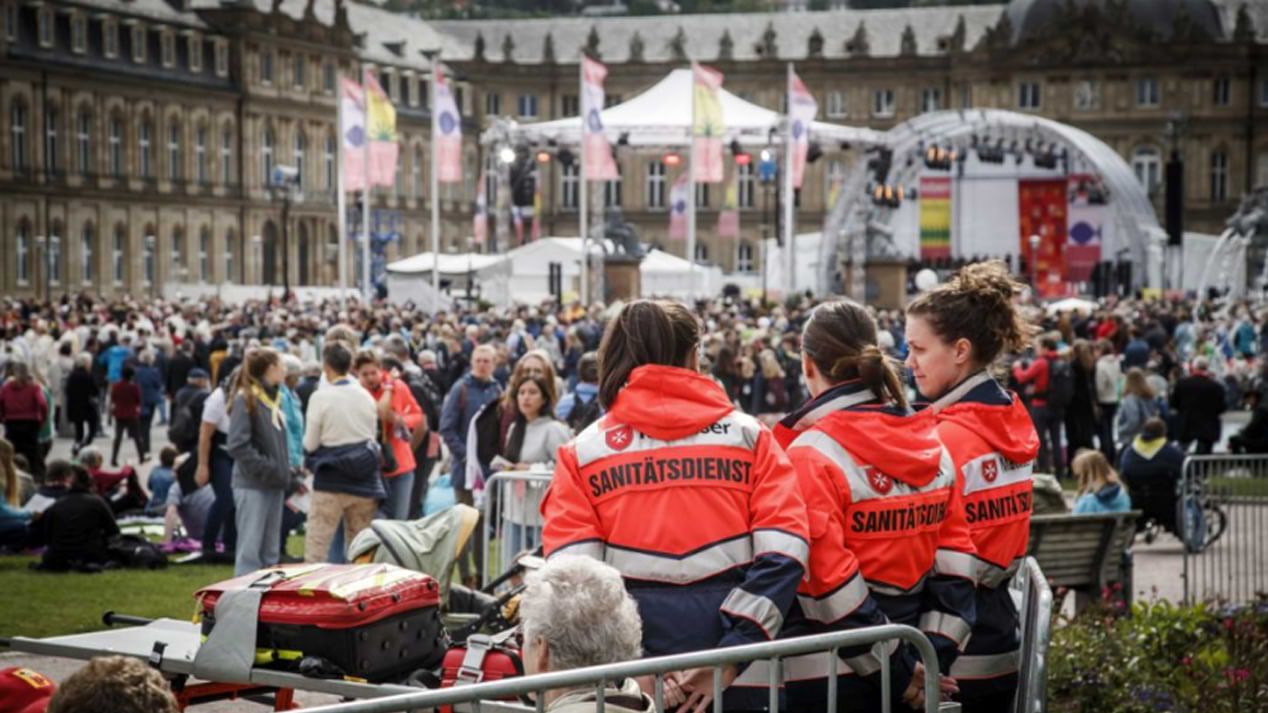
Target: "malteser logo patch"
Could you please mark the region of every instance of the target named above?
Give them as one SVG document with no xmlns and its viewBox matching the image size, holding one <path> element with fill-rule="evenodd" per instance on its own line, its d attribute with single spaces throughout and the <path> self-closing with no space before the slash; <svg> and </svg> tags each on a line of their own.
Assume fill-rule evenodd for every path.
<svg viewBox="0 0 1268 713">
<path fill-rule="evenodd" d="M 869 467 L 866 472 L 869 484 L 878 493 L 882 495 L 888 494 L 893 489 L 893 482 L 892 478 L 874 469 Z"/>
<path fill-rule="evenodd" d="M 615 428 L 606 432 L 605 437 L 606 443 L 608 447 L 614 450 L 621 451 L 627 448 L 631 443 L 633 439 L 633 429 L 627 425 Z"/>
<path fill-rule="evenodd" d="M 990 460 L 983 463 L 983 468 L 982 470 L 983 478 L 986 482 L 991 483 L 995 482 L 999 474 L 999 469 L 997 461 L 993 460 Z"/>
</svg>

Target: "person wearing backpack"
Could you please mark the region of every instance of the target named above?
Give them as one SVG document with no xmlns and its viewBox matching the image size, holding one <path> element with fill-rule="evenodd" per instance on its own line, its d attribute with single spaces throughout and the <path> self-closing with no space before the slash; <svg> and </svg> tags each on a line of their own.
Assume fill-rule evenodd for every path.
<svg viewBox="0 0 1268 713">
<path fill-rule="evenodd" d="M 572 430 L 574 434 L 582 431 L 601 416 L 604 412 L 597 398 L 599 387 L 599 373 L 597 352 L 590 351 L 583 354 L 578 362 L 577 372 L 578 380 L 575 388 L 561 398 L 555 410 L 556 418 L 566 423 Z"/>
<path fill-rule="evenodd" d="M 1020 362 L 1013 366 L 1014 379 L 1027 397 L 1030 414 L 1035 427 L 1040 436 L 1040 452 L 1038 462 L 1040 471 L 1051 473 L 1060 477 L 1064 470 L 1062 447 L 1062 430 L 1065 407 L 1069 405 L 1073 395 L 1073 376 L 1069 362 L 1061 357 L 1057 350 L 1057 340 L 1051 336 L 1043 336 L 1040 341 L 1039 355 L 1028 364 Z"/>
<path fill-rule="evenodd" d="M 182 453 L 193 453 L 197 449 L 202 418 L 203 407 L 209 394 L 209 378 L 207 372 L 199 367 L 189 370 L 186 379 L 186 384 L 177 391 L 173 399 L 171 420 L 168 430 L 168 441 Z"/>
</svg>

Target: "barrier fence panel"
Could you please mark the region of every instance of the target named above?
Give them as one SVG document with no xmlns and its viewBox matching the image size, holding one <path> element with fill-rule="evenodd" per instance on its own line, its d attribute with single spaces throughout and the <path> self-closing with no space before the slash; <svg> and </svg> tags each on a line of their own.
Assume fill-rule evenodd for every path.
<svg viewBox="0 0 1268 713">
<path fill-rule="evenodd" d="M 640 676 L 655 676 L 654 699 L 657 713 L 666 710 L 663 696 L 664 674 L 704 667 L 713 668 L 714 691 L 713 712 L 722 713 L 721 681 L 722 667 L 728 664 L 762 661 L 769 662 L 770 677 L 775 684 L 771 691 L 771 713 L 778 713 L 780 706 L 778 684 L 782 669 L 781 660 L 793 656 L 821 653 L 834 668 L 839 660 L 839 648 L 871 644 L 877 652 L 885 652 L 883 643 L 898 639 L 911 644 L 926 670 L 924 682 L 924 713 L 958 713 L 959 705 L 939 703 L 939 673 L 936 653 L 928 639 L 919 631 L 909 626 L 891 624 L 881 626 L 733 647 L 630 661 L 622 663 L 499 680 L 491 682 L 387 696 L 381 698 L 309 708 L 307 713 L 390 713 L 413 710 L 426 710 L 441 706 L 456 706 L 464 710 L 486 710 L 486 702 L 535 693 L 538 711 L 544 710 L 544 693 L 549 690 L 574 690 L 594 687 L 597 696 L 596 711 L 604 711 L 606 684 Z M 887 656 L 882 654 L 882 697 L 885 713 L 891 713 Z M 835 711 L 836 677 L 829 677 L 827 710 Z"/>
<path fill-rule="evenodd" d="M 495 473 L 486 483 L 484 491 L 482 527 L 486 551 L 481 572 L 481 587 L 505 572 L 519 552 L 532 549 L 541 544 L 542 521 L 538 506 L 552 477 L 552 471 L 510 471 Z"/>
<path fill-rule="evenodd" d="M 1212 455 L 1186 457 L 1176 503 L 1176 519 L 1184 550 L 1183 561 L 1184 597 L 1186 603 L 1211 599 L 1237 604 L 1252 602 L 1259 593 L 1268 592 L 1268 456 Z"/>
<path fill-rule="evenodd" d="M 1019 672 L 1018 692 L 1014 709 L 1015 713 L 1044 713 L 1047 709 L 1046 683 L 1047 679 L 1047 654 L 1050 641 L 1053 610 L 1053 594 L 1046 577 L 1033 557 L 1026 557 L 1013 583 L 1015 589 L 1020 590 L 1022 601 L 1020 612 L 1021 632 L 1021 664 Z"/>
</svg>

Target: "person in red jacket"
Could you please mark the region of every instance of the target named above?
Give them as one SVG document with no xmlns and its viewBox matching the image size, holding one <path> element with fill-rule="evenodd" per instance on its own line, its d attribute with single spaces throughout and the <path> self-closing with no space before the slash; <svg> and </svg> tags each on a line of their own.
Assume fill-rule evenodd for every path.
<svg viewBox="0 0 1268 713">
<path fill-rule="evenodd" d="M 124 366 L 121 373 L 122 378 L 110 386 L 110 398 L 112 415 L 115 421 L 115 434 L 112 451 L 111 466 L 117 469 L 119 451 L 125 431 L 133 441 L 136 448 L 139 463 L 148 459 L 148 455 L 144 450 L 142 443 L 139 424 L 142 397 L 140 387 L 134 382 L 135 370 L 130 366 Z"/>
<path fill-rule="evenodd" d="M 937 651 L 939 671 L 945 674 L 962 650 L 976 618 L 971 565 L 973 548 L 952 463 L 937 437 L 932 413 L 912 411 L 895 369 L 877 345 L 877 324 L 862 306 L 849 300 L 820 304 L 811 313 L 802 334 L 802 368 L 812 399 L 777 425 L 775 434 L 796 468 L 810 515 L 811 547 L 808 576 L 802 581 L 788 630 L 789 635 L 849 629 L 891 622 L 917 627 L 927 635 Z M 923 705 L 924 670 L 911 650 L 890 641 L 883 647 L 843 648 L 834 673 L 821 654 L 789 658 L 785 664 L 789 710 L 823 710 L 828 675 L 838 675 L 838 710 L 880 710 L 882 657 L 889 656 L 894 702 Z M 955 691 L 955 681 L 945 677 L 939 682 L 945 695 Z"/>
<path fill-rule="evenodd" d="M 968 521 L 976 552 L 974 577 L 977 581 L 977 622 L 965 652 L 950 670 L 958 683 L 964 712 L 1012 710 L 1019 662 L 1018 614 L 1006 585 L 1027 552 L 1032 499 L 1031 469 L 1039 451 L 1039 438 L 1019 397 L 1003 389 L 985 370 L 1001 353 L 1023 347 L 1029 330 L 1014 308 L 1013 295 L 1019 286 L 1011 280 L 1003 263 L 993 262 L 967 266 L 952 280 L 919 296 L 907 309 L 906 336 L 909 346 L 909 361 L 920 393 L 933 402 L 928 410 L 937 416 L 939 436 L 951 454 L 965 499 Z"/>
<path fill-rule="evenodd" d="M 20 361 L 10 363 L 12 374 L 0 388 L 0 420 L 5 424 L 5 436 L 18 454 L 24 455 L 35 477 L 42 478 L 44 471 L 44 457 L 39 442 L 39 430 L 47 417 L 49 407 L 40 384 L 34 379 L 28 364 Z"/>
<path fill-rule="evenodd" d="M 1013 367 L 1013 377 L 1022 388 L 1027 398 L 1030 416 L 1035 428 L 1040 435 L 1040 447 L 1038 466 L 1044 471 L 1063 478 L 1064 464 L 1062 441 L 1062 428 L 1064 421 L 1064 414 L 1056 405 L 1049 402 L 1049 385 L 1053 364 L 1061 359 L 1055 339 L 1045 336 L 1039 340 L 1039 355 L 1028 364 L 1016 363 Z M 1015 348 L 1024 348 L 1024 341 Z"/>
<path fill-rule="evenodd" d="M 718 383 L 699 373 L 700 322 L 678 303 L 641 300 L 626 305 L 608 325 L 599 350 L 600 378 L 598 397 L 606 413 L 558 451 L 556 469 L 542 503 L 544 553 L 549 558 L 561 553 L 589 555 L 619 569 L 643 619 L 643 652 L 649 657 L 773 640 L 779 634 L 806 568 L 808 524 L 794 469 L 766 426 L 734 407 Z M 679 689 L 687 699 L 683 711 L 706 711 L 713 692 L 712 669 L 697 669 L 671 678 L 668 694 L 671 705 Z M 726 666 L 722 680 L 727 708 L 762 708 L 769 695 L 766 690 L 732 686 L 740 669 Z"/>
<path fill-rule="evenodd" d="M 374 351 L 364 350 L 356 355 L 353 366 L 361 383 L 376 401 L 382 434 L 381 442 L 390 448 L 396 466 L 385 473 L 387 494 L 382 510 L 389 519 L 405 520 L 408 516 L 416 463 L 411 444 L 412 432 L 422 426 L 423 413 L 407 385 L 400 377 L 400 364 L 392 360 L 390 369 L 385 371 L 378 355 Z"/>
</svg>

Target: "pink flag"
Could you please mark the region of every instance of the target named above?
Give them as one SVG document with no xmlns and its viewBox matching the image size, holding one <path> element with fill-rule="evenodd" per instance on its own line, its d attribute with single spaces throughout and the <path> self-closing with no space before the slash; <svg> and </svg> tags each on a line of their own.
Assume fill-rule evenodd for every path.
<svg viewBox="0 0 1268 713">
<path fill-rule="evenodd" d="M 482 175 L 478 182 L 475 210 L 473 218 L 473 239 L 476 244 L 483 245 L 487 238 L 487 203 L 484 178 Z"/>
<path fill-rule="evenodd" d="M 456 183 L 462 181 L 462 150 L 461 117 L 447 80 L 441 67 L 437 64 L 434 68 L 435 79 L 432 135 L 434 139 L 437 163 L 437 181 L 445 183 Z"/>
<path fill-rule="evenodd" d="M 689 206 L 688 202 L 691 198 L 691 186 L 688 180 L 688 174 L 684 171 L 675 182 L 671 189 L 670 200 L 670 208 L 669 239 L 683 240 L 687 234 L 687 213 Z"/>
<path fill-rule="evenodd" d="M 394 185 L 399 151 L 399 147 L 395 124 L 395 111 L 388 97 L 374 76 L 374 72 L 365 72 L 365 91 L 369 159 L 368 178 L 371 185 L 388 186 Z"/>
<path fill-rule="evenodd" d="M 817 104 L 813 96 L 796 74 L 790 71 L 788 91 L 788 119 L 791 123 L 790 127 L 792 152 L 792 180 L 794 188 L 801 188 L 809 145 L 809 129 L 817 113 Z"/>
<path fill-rule="evenodd" d="M 693 86 L 692 169 L 696 183 L 716 183 L 724 180 L 723 157 L 723 137 L 725 126 L 719 95 L 724 76 L 718 71 L 693 62 Z"/>
<path fill-rule="evenodd" d="M 366 187 L 366 178 L 365 155 L 367 141 L 365 100 L 363 88 L 355 81 L 345 78 L 341 82 L 340 117 L 342 129 L 340 163 L 343 179 L 343 191 L 360 191 Z"/>
<path fill-rule="evenodd" d="M 610 145 L 604 132 L 601 113 L 605 107 L 605 94 L 604 83 L 607 73 L 606 66 L 583 55 L 581 63 L 582 81 L 581 111 L 582 117 L 582 159 L 585 163 L 585 173 L 587 180 L 618 180 L 619 176 Z"/>
</svg>

